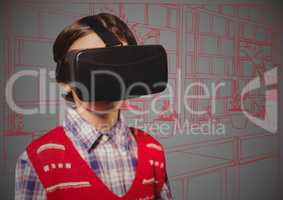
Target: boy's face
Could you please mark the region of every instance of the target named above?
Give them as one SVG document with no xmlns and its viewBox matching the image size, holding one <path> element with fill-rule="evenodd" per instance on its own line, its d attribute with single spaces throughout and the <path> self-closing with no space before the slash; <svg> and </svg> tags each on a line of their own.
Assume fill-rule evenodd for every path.
<svg viewBox="0 0 283 200">
<path fill-rule="evenodd" d="M 71 90 L 73 94 L 76 106 L 78 107 L 82 107 L 87 110 L 93 112 L 105 113 L 112 112 L 119 109 L 122 104 L 125 100 L 115 101 L 103 101 L 85 102 L 80 100 L 74 91 L 68 84 L 64 84 L 64 88 L 67 92 Z M 96 33 L 92 33 L 78 39 L 70 46 L 69 51 L 72 50 L 78 50 L 94 48 L 99 48 L 107 46 L 105 44 Z M 122 41 L 123 45 L 127 45 L 128 44 Z"/>
</svg>

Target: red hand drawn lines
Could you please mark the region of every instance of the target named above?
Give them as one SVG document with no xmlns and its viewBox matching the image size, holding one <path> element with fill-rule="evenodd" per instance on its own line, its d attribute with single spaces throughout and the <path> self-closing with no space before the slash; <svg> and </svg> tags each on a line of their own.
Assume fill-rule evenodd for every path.
<svg viewBox="0 0 283 200">
<path fill-rule="evenodd" d="M 250 199 L 248 194 L 256 199 L 263 197 L 267 199 L 279 199 L 280 190 L 277 178 L 280 165 L 272 164 L 279 157 L 278 153 L 280 133 L 272 135 L 251 123 L 242 113 L 241 102 L 241 92 L 243 88 L 249 81 L 257 76 L 263 77 L 265 71 L 273 67 L 280 67 L 280 63 L 276 63 L 272 60 L 274 38 L 272 34 L 274 27 L 269 8 L 261 4 L 204 4 L 131 2 L 107 3 L 95 1 L 82 1 L 74 3 L 59 3 L 48 1 L 20 1 L 17 6 L 6 1 L 5 10 L 5 81 L 18 70 L 42 67 L 51 71 L 55 69 L 55 65 L 50 58 L 52 42 L 61 29 L 72 21 L 88 14 L 95 14 L 99 12 L 109 12 L 117 15 L 128 23 L 137 39 L 139 44 L 160 43 L 164 46 L 168 55 L 169 71 L 169 81 L 174 93 L 173 99 L 157 95 L 147 98 L 129 100 L 123 104 L 122 109 L 127 115 L 129 121 L 139 120 L 142 125 L 159 125 L 164 123 L 170 126 L 170 134 L 162 135 L 159 130 L 148 131 L 157 136 L 166 148 L 168 160 L 168 170 L 175 199 L 223 199 L 227 200 Z M 14 113 L 4 105 L 1 117 L 5 125 L 1 135 L 1 169 L 8 171 L 9 177 L 13 172 L 15 159 L 19 152 L 13 150 L 10 146 L 20 146 L 19 151 L 31 140 L 59 123 L 59 116 L 54 114 L 23 116 Z M 215 94 L 215 112 L 213 112 L 212 96 L 208 99 L 190 99 L 186 101 L 192 110 L 201 110 L 206 114 L 196 115 L 185 109 L 183 97 L 187 86 L 195 82 L 199 82 L 209 86 L 213 83 L 226 83 Z M 33 88 L 30 93 L 17 95 L 16 104 L 23 107 L 35 107 L 41 104 L 56 105 L 60 104 L 57 99 L 40 101 L 38 96 L 40 88 L 31 86 L 38 84 L 37 80 L 20 83 L 27 88 Z M 255 90 L 245 95 L 243 99 L 248 111 L 259 118 L 264 116 L 264 90 Z M 211 130 L 220 123 L 224 124 L 226 129 L 226 135 L 192 134 L 189 129 L 193 123 L 203 125 L 204 130 Z M 256 192 L 246 184 L 261 184 L 261 181 L 254 181 L 246 178 L 254 176 L 265 178 L 269 180 L 270 190 Z M 189 94 L 194 95 L 203 95 L 204 91 L 201 87 L 193 87 Z M 158 113 L 150 112 L 151 101 L 157 97 Z M 139 115 L 127 113 L 128 110 L 143 111 L 149 111 L 148 113 Z M 30 27 L 26 29 L 17 28 L 17 24 L 13 24 L 12 20 Z M 22 91 L 21 87 L 16 85 L 15 91 Z M 270 93 L 269 98 L 274 100 L 275 96 Z M 213 189 L 202 192 L 206 187 Z M 268 171 L 262 173 L 266 166 Z M 20 141 L 16 138 L 26 138 Z M 166 90 L 165 94 L 170 92 Z"/>
</svg>

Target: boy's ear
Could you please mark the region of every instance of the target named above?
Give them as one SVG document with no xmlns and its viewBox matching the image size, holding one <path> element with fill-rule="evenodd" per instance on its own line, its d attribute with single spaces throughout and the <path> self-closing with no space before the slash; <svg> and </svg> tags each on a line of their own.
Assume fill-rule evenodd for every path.
<svg viewBox="0 0 283 200">
<path fill-rule="evenodd" d="M 67 93 L 71 92 L 72 90 L 71 86 L 69 84 L 65 83 L 60 83 L 60 84 L 63 88 L 63 90 Z"/>
<path fill-rule="evenodd" d="M 72 102 L 74 102 L 73 94 L 71 86 L 69 84 L 60 82 L 59 85 L 59 86 L 63 88 L 63 92 L 62 90 L 63 93 L 60 95 L 66 100 Z"/>
</svg>

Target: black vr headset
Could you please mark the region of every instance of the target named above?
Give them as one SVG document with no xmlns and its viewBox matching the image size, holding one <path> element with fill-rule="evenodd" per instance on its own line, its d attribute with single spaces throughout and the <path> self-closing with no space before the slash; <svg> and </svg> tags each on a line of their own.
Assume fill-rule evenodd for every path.
<svg viewBox="0 0 283 200">
<path fill-rule="evenodd" d="M 109 31 L 93 16 L 89 16 L 81 19 L 81 22 L 91 27 L 100 37 L 107 46 L 104 48 L 98 48 L 78 50 L 70 50 L 62 61 L 57 63 L 56 76 L 57 81 L 71 84 L 79 98 L 83 101 L 113 101 L 134 98 L 146 95 L 158 93 L 163 91 L 167 88 L 168 76 L 167 57 L 165 49 L 160 45 L 142 45 L 130 44 L 126 46 L 114 46 L 122 44 L 113 33 Z"/>
</svg>

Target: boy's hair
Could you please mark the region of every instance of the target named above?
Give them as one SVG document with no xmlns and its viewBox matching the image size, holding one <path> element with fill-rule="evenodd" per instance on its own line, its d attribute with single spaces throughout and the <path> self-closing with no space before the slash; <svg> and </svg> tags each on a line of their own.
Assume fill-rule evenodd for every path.
<svg viewBox="0 0 283 200">
<path fill-rule="evenodd" d="M 81 22 L 83 18 L 77 20 L 73 23 L 65 27 L 60 33 L 57 37 L 53 45 L 53 58 L 55 62 L 62 62 L 68 50 L 73 43 L 78 39 L 89 34 L 95 32 L 88 26 Z M 135 36 L 125 22 L 118 17 L 112 14 L 108 13 L 101 13 L 92 16 L 97 18 L 102 24 L 106 28 L 110 31 L 114 33 L 119 40 L 126 42 L 130 45 L 137 45 L 137 42 Z M 65 96 L 65 100 L 74 101 L 73 97 L 71 93 L 70 93 Z"/>
</svg>

